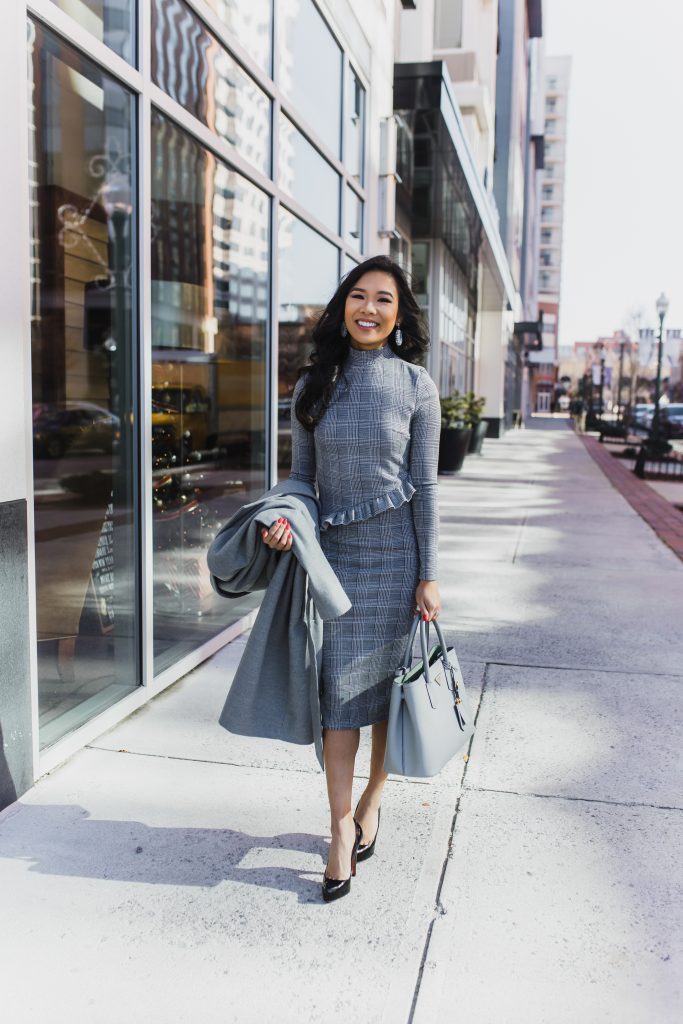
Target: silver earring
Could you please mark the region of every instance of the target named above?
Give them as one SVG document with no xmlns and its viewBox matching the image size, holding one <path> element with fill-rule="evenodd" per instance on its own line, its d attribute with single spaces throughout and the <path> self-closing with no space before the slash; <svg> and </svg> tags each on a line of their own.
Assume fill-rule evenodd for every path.
<svg viewBox="0 0 683 1024">
<path fill-rule="evenodd" d="M 395 333 L 395 343 L 399 348 L 403 343 L 403 337 L 401 328 L 397 326 Z"/>
<path fill-rule="evenodd" d="M 340 330 L 341 337 L 343 338 L 347 336 L 347 329 L 346 325 L 343 321 Z"/>
</svg>

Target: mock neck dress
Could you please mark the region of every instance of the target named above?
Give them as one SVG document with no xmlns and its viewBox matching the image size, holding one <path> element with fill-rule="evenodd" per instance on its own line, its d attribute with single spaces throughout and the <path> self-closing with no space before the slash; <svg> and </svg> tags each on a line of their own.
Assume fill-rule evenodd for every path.
<svg viewBox="0 0 683 1024">
<path fill-rule="evenodd" d="M 424 368 L 404 361 L 387 343 L 378 349 L 359 350 L 351 347 L 337 378 L 330 404 L 313 432 L 307 431 L 296 418 L 295 405 L 307 377 L 299 377 L 292 396 L 292 477 L 315 485 L 321 508 L 321 547 L 351 601 L 352 608 L 341 617 L 324 622 L 320 684 L 322 727 L 347 730 L 387 720 L 394 669 L 402 661 L 415 608 L 415 593 L 419 580 L 437 580 L 439 535 L 437 477 L 440 416 L 438 389 Z"/>
</svg>

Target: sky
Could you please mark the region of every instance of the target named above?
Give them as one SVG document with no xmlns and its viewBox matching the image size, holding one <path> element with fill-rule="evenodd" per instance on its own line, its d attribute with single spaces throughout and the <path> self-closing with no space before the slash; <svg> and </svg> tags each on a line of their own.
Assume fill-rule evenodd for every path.
<svg viewBox="0 0 683 1024">
<path fill-rule="evenodd" d="M 597 338 L 627 326 L 635 311 L 641 310 L 643 327 L 658 325 L 655 302 L 663 290 L 671 302 L 664 327 L 683 327 L 683 0 L 544 0 L 544 32 L 546 53 L 571 55 L 572 66 L 568 110 L 566 181 L 560 310 L 560 346 Z"/>
</svg>

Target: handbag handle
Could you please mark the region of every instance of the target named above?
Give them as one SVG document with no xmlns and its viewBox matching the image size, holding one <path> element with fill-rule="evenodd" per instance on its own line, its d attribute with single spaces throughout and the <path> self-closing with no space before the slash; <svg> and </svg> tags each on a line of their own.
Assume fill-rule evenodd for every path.
<svg viewBox="0 0 683 1024">
<path fill-rule="evenodd" d="M 428 644 L 428 635 L 430 622 L 425 622 L 420 616 L 415 616 L 410 630 L 403 662 L 399 667 L 396 674 L 398 675 L 400 671 L 407 672 L 410 668 L 413 657 L 413 648 L 418 625 L 420 629 L 420 643 L 422 652 L 423 668 L 426 681 L 430 683 Z M 437 619 L 433 619 L 441 651 L 441 659 L 445 667 L 450 668 L 450 663 L 448 659 L 446 642 Z"/>
</svg>

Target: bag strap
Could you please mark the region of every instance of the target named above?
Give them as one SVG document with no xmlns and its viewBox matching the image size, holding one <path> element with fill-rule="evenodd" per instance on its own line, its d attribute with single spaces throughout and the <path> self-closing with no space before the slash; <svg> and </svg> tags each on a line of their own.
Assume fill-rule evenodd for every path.
<svg viewBox="0 0 683 1024">
<path fill-rule="evenodd" d="M 409 671 L 413 658 L 413 649 L 418 627 L 420 628 L 420 643 L 422 654 L 423 671 L 426 681 L 430 683 L 428 642 L 430 621 L 425 622 L 421 617 L 416 615 L 410 629 L 405 653 L 402 664 L 396 669 L 396 676 Z M 448 658 L 446 642 L 437 619 L 432 619 L 436 630 L 440 648 L 440 657 L 446 671 L 452 668 Z"/>
</svg>

